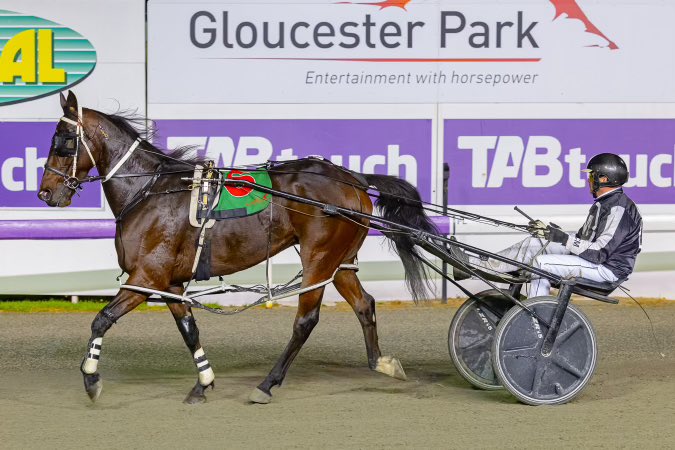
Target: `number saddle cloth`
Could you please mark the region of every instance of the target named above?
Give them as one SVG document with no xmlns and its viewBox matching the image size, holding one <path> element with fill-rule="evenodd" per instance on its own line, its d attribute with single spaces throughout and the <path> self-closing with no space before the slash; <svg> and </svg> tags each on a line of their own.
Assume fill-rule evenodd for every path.
<svg viewBox="0 0 675 450">
<path fill-rule="evenodd" d="M 265 210 L 269 205 L 272 199 L 272 194 L 262 192 L 247 185 L 240 185 L 219 183 L 218 180 L 238 180 L 256 184 L 270 189 L 272 185 L 269 173 L 263 168 L 255 168 L 248 170 L 230 169 L 220 170 L 210 167 L 212 163 L 204 167 L 199 167 L 195 170 L 190 209 L 190 224 L 200 228 L 204 225 L 203 221 L 207 220 L 207 228 L 213 225 L 213 221 L 228 219 L 239 218 L 257 214 Z"/>
</svg>

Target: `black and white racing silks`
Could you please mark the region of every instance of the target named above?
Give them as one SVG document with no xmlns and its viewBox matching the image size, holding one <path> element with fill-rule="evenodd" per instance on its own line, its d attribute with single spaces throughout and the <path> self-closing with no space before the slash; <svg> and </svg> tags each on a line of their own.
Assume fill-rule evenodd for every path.
<svg viewBox="0 0 675 450">
<path fill-rule="evenodd" d="M 598 197 L 590 209 L 589 214 L 583 226 L 575 235 L 571 235 L 565 247 L 572 253 L 590 262 L 603 265 L 612 271 L 618 279 L 623 279 L 632 273 L 637 255 L 640 251 L 642 240 L 642 218 L 636 206 L 630 198 L 620 188 Z"/>
</svg>

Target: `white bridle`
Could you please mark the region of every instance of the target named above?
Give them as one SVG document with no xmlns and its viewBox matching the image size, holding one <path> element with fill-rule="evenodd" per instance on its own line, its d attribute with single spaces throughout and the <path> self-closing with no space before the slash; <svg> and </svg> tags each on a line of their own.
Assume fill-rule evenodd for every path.
<svg viewBox="0 0 675 450">
<path fill-rule="evenodd" d="M 71 119 L 64 116 L 61 117 L 60 120 L 76 127 L 76 135 L 78 140 L 82 142 L 94 167 L 96 167 L 96 163 L 91 151 L 89 147 L 84 138 L 84 128 L 82 122 L 82 108 L 78 104 L 78 117 L 77 122 Z M 78 157 L 78 153 L 79 146 L 76 145 L 76 150 L 73 163 L 72 170 L 72 178 L 76 178 L 77 163 Z"/>
<path fill-rule="evenodd" d="M 92 168 L 97 166 L 90 148 L 85 139 L 82 108 L 78 104 L 78 117 L 77 121 L 71 119 L 64 116 L 60 117 L 60 121 L 70 124 L 76 127 L 76 134 L 77 138 L 84 146 L 93 165 Z M 109 172 L 102 181 L 102 184 L 110 180 L 113 176 L 123 165 L 129 158 L 137 148 L 141 142 L 141 138 L 139 136 L 132 144 L 125 154 Z M 78 153 L 79 146 L 76 146 L 72 170 L 72 178 L 78 179 L 76 177 Z"/>
</svg>

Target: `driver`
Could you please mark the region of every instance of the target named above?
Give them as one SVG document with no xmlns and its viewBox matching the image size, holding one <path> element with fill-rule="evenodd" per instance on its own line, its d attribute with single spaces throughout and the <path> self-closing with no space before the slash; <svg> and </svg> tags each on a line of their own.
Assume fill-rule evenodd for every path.
<svg viewBox="0 0 675 450">
<path fill-rule="evenodd" d="M 502 256 L 528 264 L 564 278 L 578 277 L 598 282 L 614 282 L 625 279 L 632 273 L 637 255 L 641 249 L 642 218 L 635 204 L 620 187 L 628 181 L 628 169 L 622 158 L 612 153 L 603 153 L 595 156 L 588 162 L 587 169 L 590 191 L 595 200 L 584 224 L 577 233 L 567 233 L 554 224 L 547 225 L 540 220 L 530 222 L 527 230 L 533 235 L 497 253 Z M 463 263 L 492 272 L 512 272 L 519 269 L 515 266 L 492 259 L 469 256 L 456 246 L 450 246 L 451 253 Z M 550 295 L 550 281 L 533 273 L 528 297 Z M 460 280 L 471 276 L 464 271 L 454 268 L 454 278 Z"/>
</svg>

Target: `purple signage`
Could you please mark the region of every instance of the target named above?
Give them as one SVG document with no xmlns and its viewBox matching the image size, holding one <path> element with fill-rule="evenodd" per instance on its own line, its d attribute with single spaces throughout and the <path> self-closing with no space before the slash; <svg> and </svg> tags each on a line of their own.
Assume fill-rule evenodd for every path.
<svg viewBox="0 0 675 450">
<path fill-rule="evenodd" d="M 158 120 L 157 124 L 159 133 L 159 145 L 169 149 L 184 145 L 194 146 L 201 155 L 205 155 L 219 166 L 234 166 L 263 163 L 268 160 L 288 160 L 314 155 L 320 155 L 338 164 L 359 172 L 396 175 L 407 180 L 417 187 L 425 200 L 431 200 L 431 161 L 432 155 L 431 120 Z"/>
<path fill-rule="evenodd" d="M 0 188 L 0 208 L 20 209 L 25 208 L 49 208 L 45 203 L 39 200 L 37 196 L 45 164 L 49 151 L 56 124 L 51 122 L 0 122 Z M 71 208 L 100 208 L 102 205 L 100 184 L 88 184 L 73 200 Z"/>
<path fill-rule="evenodd" d="M 629 166 L 631 176 L 625 187 L 631 198 L 638 204 L 672 204 L 675 200 L 675 120 L 665 119 L 591 119 L 587 120 L 445 120 L 444 125 L 444 160 L 450 164 L 449 204 L 456 205 L 588 204 L 591 199 L 585 173 L 581 172 L 590 158 L 598 153 L 609 152 L 621 155 Z"/>
</svg>

